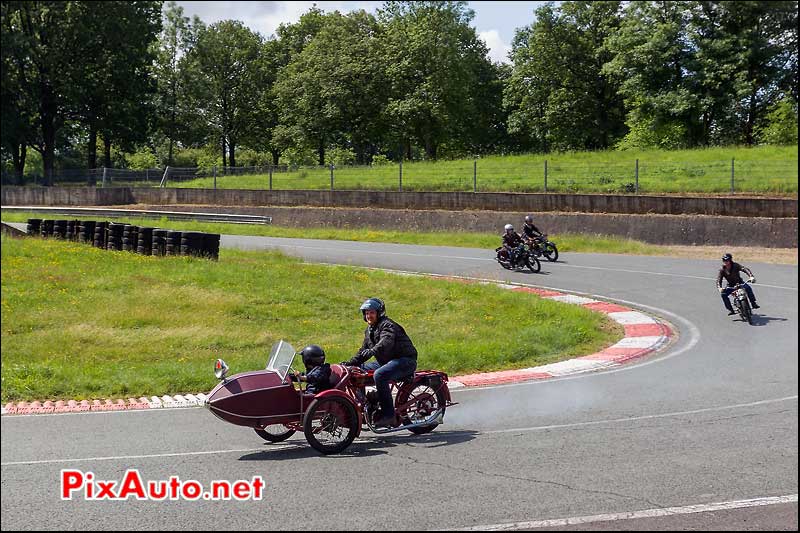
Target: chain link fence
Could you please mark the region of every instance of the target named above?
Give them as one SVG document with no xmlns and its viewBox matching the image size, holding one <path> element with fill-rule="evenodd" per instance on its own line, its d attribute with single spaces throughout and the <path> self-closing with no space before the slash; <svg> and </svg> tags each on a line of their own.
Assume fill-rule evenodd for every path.
<svg viewBox="0 0 800 533">
<path fill-rule="evenodd" d="M 501 160 L 477 159 L 472 161 L 393 163 L 378 165 L 308 166 L 289 165 L 198 168 L 194 167 L 172 167 L 138 170 L 107 168 L 56 171 L 52 179 L 52 185 L 111 187 L 131 186 L 142 187 L 172 187 L 228 189 L 293 190 L 383 190 L 392 191 L 588 193 L 625 194 L 666 194 L 689 193 L 722 194 L 750 193 L 767 194 L 798 194 L 798 161 L 721 160 L 698 162 L 655 162 L 636 159 L 629 162 L 586 163 L 545 160 L 535 163 L 511 163 Z M 24 184 L 45 185 L 45 180 L 39 176 L 27 177 Z M 3 184 L 14 184 L 14 179 L 4 175 Z"/>
</svg>

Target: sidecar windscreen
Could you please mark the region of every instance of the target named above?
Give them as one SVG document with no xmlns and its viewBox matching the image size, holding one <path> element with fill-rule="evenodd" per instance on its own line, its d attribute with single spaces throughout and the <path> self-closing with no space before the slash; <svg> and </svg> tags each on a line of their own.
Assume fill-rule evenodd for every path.
<svg viewBox="0 0 800 533">
<path fill-rule="evenodd" d="M 280 340 L 274 344 L 271 350 L 266 369 L 276 372 L 283 382 L 291 366 L 296 353 L 295 349 L 288 343 L 284 340 Z"/>
</svg>

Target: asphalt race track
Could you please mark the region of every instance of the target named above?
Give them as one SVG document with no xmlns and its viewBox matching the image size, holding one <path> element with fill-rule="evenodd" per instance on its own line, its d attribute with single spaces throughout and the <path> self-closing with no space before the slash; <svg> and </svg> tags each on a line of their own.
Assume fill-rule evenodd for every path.
<svg viewBox="0 0 800 533">
<path fill-rule="evenodd" d="M 667 350 L 616 370 L 536 382 L 452 391 L 458 405 L 448 410 L 444 425 L 424 437 L 403 433 L 382 437 L 366 433 L 340 456 L 320 457 L 298 433 L 283 444 L 266 444 L 251 430 L 222 423 L 203 408 L 2 417 L 2 529 L 260 529 L 451 529 L 475 527 L 573 529 L 637 529 L 796 530 L 798 526 L 798 266 L 749 264 L 759 281 L 754 287 L 760 306 L 752 326 L 726 314 L 713 283 L 719 261 L 563 253 L 558 263 L 543 262 L 541 274 L 507 272 L 494 262 L 492 250 L 232 236 L 222 236 L 222 246 L 256 249 L 276 248 L 312 261 L 507 280 L 619 301 L 671 322 L 679 336 Z M 118 480 L 132 467 L 146 480 L 194 479 L 208 486 L 212 480 L 239 480 L 261 475 L 266 483 L 261 501 L 87 501 L 80 496 L 61 501 L 59 476 L 62 468 L 92 472 L 96 480 Z M 391 317 L 393 302 L 386 302 Z"/>
</svg>

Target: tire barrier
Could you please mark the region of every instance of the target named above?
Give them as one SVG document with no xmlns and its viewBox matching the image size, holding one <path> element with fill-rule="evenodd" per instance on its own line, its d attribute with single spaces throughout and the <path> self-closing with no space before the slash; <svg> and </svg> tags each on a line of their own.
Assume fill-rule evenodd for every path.
<svg viewBox="0 0 800 533">
<path fill-rule="evenodd" d="M 92 245 L 99 248 L 106 249 L 106 243 L 108 222 L 96 222 L 95 227 L 94 237 Z"/>
<path fill-rule="evenodd" d="M 41 231 L 42 219 L 38 219 L 32 218 L 33 219 L 28 219 L 27 224 L 27 231 L 28 235 L 40 235 Z"/>
<path fill-rule="evenodd" d="M 53 237 L 57 239 L 63 240 L 67 238 L 67 220 L 54 220 L 53 223 Z"/>
<path fill-rule="evenodd" d="M 122 243 L 123 250 L 128 251 L 136 252 L 138 244 L 138 233 L 139 227 L 134 225 L 125 225 L 123 230 Z"/>
<path fill-rule="evenodd" d="M 153 229 L 152 233 L 152 237 L 151 254 L 155 256 L 162 256 L 166 255 L 166 237 L 169 230 L 159 229 Z"/>
<path fill-rule="evenodd" d="M 125 224 L 112 222 L 108 224 L 107 235 L 108 235 L 106 249 L 111 250 L 122 251 L 122 240 Z"/>
<path fill-rule="evenodd" d="M 52 220 L 46 219 L 41 222 L 41 236 L 45 238 L 49 238 L 53 235 L 54 221 Z"/>
<path fill-rule="evenodd" d="M 150 227 L 139 227 L 138 236 L 136 249 L 136 253 L 143 255 L 152 255 L 152 241 L 154 228 Z"/>
<path fill-rule="evenodd" d="M 85 243 L 93 244 L 93 242 L 95 231 L 95 221 L 86 221 L 84 220 L 79 223 L 77 227 L 77 238 L 78 242 Z"/>
<path fill-rule="evenodd" d="M 219 256 L 219 252 L 220 234 L 204 234 L 204 247 L 205 255 L 210 258 L 214 260 L 218 260 Z"/>
<path fill-rule="evenodd" d="M 180 255 L 181 236 L 181 232 L 179 231 L 168 230 L 166 238 L 166 255 Z"/>
<path fill-rule="evenodd" d="M 125 250 L 144 255 L 164 256 L 168 255 L 202 257 L 218 260 L 219 252 L 220 234 L 212 234 L 201 232 L 185 232 L 104 221 L 32 219 L 27 220 L 27 231 L 30 236 L 38 235 L 45 238 L 51 237 L 90 244 L 95 247 L 111 250 Z"/>
</svg>

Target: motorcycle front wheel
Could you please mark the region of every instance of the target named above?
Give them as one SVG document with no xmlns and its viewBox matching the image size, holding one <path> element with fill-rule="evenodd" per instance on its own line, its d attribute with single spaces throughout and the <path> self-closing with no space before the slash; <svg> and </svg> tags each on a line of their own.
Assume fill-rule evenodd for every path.
<svg viewBox="0 0 800 533">
<path fill-rule="evenodd" d="M 544 256 L 548 261 L 553 262 L 557 261 L 559 254 L 556 245 L 552 243 L 548 243 L 545 247 L 543 253 Z"/>
<path fill-rule="evenodd" d="M 533 272 L 536 273 L 540 272 L 541 266 L 541 262 L 535 257 L 528 257 L 526 260 L 527 267 Z"/>
<path fill-rule="evenodd" d="M 742 310 L 743 317 L 748 323 L 748 324 L 752 325 L 752 310 L 748 300 L 743 301 Z"/>
</svg>

